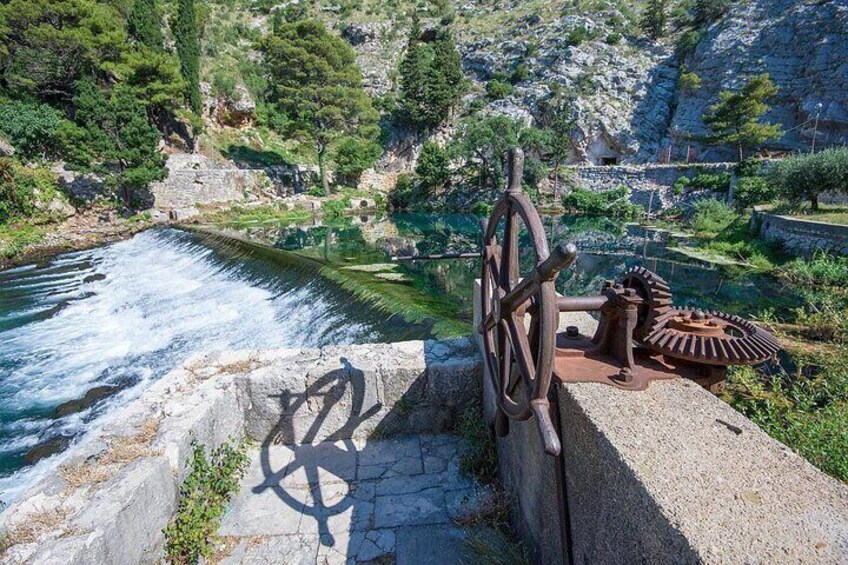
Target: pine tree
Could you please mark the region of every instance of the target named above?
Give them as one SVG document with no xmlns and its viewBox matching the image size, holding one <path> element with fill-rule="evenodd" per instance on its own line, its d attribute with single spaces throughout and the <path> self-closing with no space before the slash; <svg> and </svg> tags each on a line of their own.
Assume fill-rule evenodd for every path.
<svg viewBox="0 0 848 565">
<path fill-rule="evenodd" d="M 664 34 L 667 22 L 667 0 L 649 0 L 646 7 L 640 22 L 640 27 L 651 39 L 656 40 L 662 37 Z"/>
<path fill-rule="evenodd" d="M 416 125 L 422 122 L 421 105 L 424 95 L 424 87 L 427 73 L 426 54 L 424 45 L 420 41 L 421 30 L 419 20 L 416 13 L 413 18 L 405 54 L 399 66 L 400 76 L 401 106 L 405 114 L 405 119 L 411 124 Z"/>
<path fill-rule="evenodd" d="M 345 137 L 354 137 L 364 144 L 375 141 L 379 134 L 378 115 L 371 104 L 371 100 L 362 87 L 361 73 L 355 62 L 355 53 L 349 44 L 327 30 L 321 22 L 312 19 L 282 24 L 273 34 L 264 37 L 260 44 L 273 85 L 273 92 L 270 99 L 278 111 L 288 119 L 284 133 L 308 139 L 314 144 L 325 194 L 330 194 L 326 163 L 330 150 Z"/>
<path fill-rule="evenodd" d="M 744 149 L 757 146 L 768 140 L 781 137 L 783 132 L 778 124 L 760 123 L 760 119 L 770 108 L 766 101 L 777 94 L 778 89 L 770 79 L 767 73 L 752 77 L 739 92 L 727 91 L 720 92 L 718 101 L 703 118 L 703 122 L 714 132 L 706 138 L 708 142 L 735 145 L 738 149 L 740 163 L 744 158 Z"/>
<path fill-rule="evenodd" d="M 194 112 L 200 113 L 202 109 L 202 102 L 199 83 L 200 61 L 200 52 L 197 16 L 194 0 L 178 0 L 177 13 L 172 26 L 176 42 L 177 51 L 180 63 L 180 71 L 187 84 L 187 98 L 190 106 Z"/>
<path fill-rule="evenodd" d="M 161 17 L 156 0 L 135 0 L 127 23 L 129 33 L 140 44 L 155 50 L 160 51 L 164 50 L 164 43 Z"/>
</svg>

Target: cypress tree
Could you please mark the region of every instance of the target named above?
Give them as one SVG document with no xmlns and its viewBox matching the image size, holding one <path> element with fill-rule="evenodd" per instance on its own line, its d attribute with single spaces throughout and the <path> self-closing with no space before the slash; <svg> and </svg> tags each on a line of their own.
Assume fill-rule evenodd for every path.
<svg viewBox="0 0 848 565">
<path fill-rule="evenodd" d="M 413 17 L 412 26 L 410 30 L 406 52 L 399 66 L 401 94 L 401 106 L 405 114 L 405 119 L 411 124 L 416 126 L 422 121 L 421 110 L 421 104 L 423 100 L 427 67 L 425 58 L 426 54 L 425 49 L 420 40 L 421 31 L 418 17 L 416 13 Z"/>
<path fill-rule="evenodd" d="M 131 36 L 137 40 L 140 44 L 161 52 L 164 48 L 164 40 L 161 25 L 162 25 L 160 13 L 157 5 L 156 0 L 135 0 L 131 11 L 128 17 L 128 30 Z"/>
<path fill-rule="evenodd" d="M 197 16 L 194 0 L 178 0 L 177 14 L 172 27 L 175 38 L 181 73 L 188 85 L 187 97 L 190 106 L 195 113 L 200 113 L 202 109 L 202 103 L 199 84 L 200 60 L 200 52 Z"/>
<path fill-rule="evenodd" d="M 452 36 L 447 29 L 440 31 L 433 45 L 433 58 L 428 70 L 428 80 L 425 86 L 425 107 L 424 124 L 429 127 L 435 127 L 447 120 L 453 107 L 461 96 L 463 83 L 463 76 L 460 57 L 456 49 Z"/>
<path fill-rule="evenodd" d="M 664 34 L 667 22 L 666 5 L 666 0 L 649 0 L 642 18 L 640 22 L 640 27 L 651 39 L 656 40 L 662 37 Z"/>
</svg>

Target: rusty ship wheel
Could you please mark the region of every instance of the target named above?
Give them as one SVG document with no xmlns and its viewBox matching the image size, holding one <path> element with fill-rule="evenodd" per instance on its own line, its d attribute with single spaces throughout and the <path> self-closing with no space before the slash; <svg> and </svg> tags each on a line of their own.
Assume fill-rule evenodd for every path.
<svg viewBox="0 0 848 565">
<path fill-rule="evenodd" d="M 576 248 L 559 246 L 551 255 L 541 219 L 530 200 L 520 192 L 520 173 L 522 156 L 519 152 L 514 158 L 509 188 L 496 206 L 484 230 L 481 282 L 481 304 L 482 320 L 479 330 L 483 338 L 485 362 L 497 396 L 498 412 L 495 429 L 501 437 L 508 432 L 508 419 L 524 421 L 535 415 L 546 452 L 559 455 L 561 446 L 552 421 L 547 397 L 553 371 L 559 315 L 554 280 L 558 271 L 576 258 Z M 533 245 L 535 271 L 520 278 L 519 269 L 520 251 L 518 241 L 522 223 L 530 235 Z M 497 238 L 503 224 L 502 239 Z"/>
</svg>

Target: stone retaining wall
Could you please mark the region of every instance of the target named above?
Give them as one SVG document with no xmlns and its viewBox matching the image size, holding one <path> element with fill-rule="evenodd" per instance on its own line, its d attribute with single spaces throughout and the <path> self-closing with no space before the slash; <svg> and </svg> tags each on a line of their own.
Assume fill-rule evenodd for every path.
<svg viewBox="0 0 848 565">
<path fill-rule="evenodd" d="M 470 339 L 431 342 L 413 342 L 310 349 L 233 352 L 195 357 L 151 386 L 140 398 L 111 416 L 99 429 L 88 434 L 84 442 L 62 455 L 60 467 L 34 486 L 0 516 L 5 548 L 0 555 L 1 564 L 134 564 L 159 562 L 164 542 L 163 530 L 176 510 L 179 487 L 186 474 L 193 440 L 211 448 L 245 437 L 262 444 L 303 442 L 312 443 L 327 439 L 382 437 L 400 433 L 439 433 L 453 428 L 458 415 L 481 400 L 479 357 Z"/>
<path fill-rule="evenodd" d="M 808 257 L 819 251 L 843 255 L 848 255 L 848 226 L 771 214 L 761 210 L 755 210 L 752 216 L 752 226 L 759 234 L 762 239 L 769 242 L 779 243 L 786 250 L 797 255 Z"/>
<path fill-rule="evenodd" d="M 731 172 L 736 164 L 733 163 L 711 163 L 707 164 L 687 165 L 603 166 L 582 166 L 569 168 L 574 172 L 579 186 L 598 192 L 610 190 L 626 185 L 632 192 L 631 201 L 647 208 L 651 205 L 651 213 L 683 204 L 690 199 L 692 195 L 674 195 L 671 189 L 678 179 L 685 176 L 691 178 L 702 172 L 712 173 Z"/>
</svg>

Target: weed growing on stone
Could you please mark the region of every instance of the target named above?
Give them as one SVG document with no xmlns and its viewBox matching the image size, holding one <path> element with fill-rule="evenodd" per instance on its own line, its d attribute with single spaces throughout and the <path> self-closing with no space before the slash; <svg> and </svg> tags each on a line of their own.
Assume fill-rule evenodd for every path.
<svg viewBox="0 0 848 565">
<path fill-rule="evenodd" d="M 248 462 L 245 443 L 226 442 L 218 448 L 208 452 L 205 446 L 195 443 L 190 463 L 191 470 L 181 486 L 180 498 L 176 514 L 164 531 L 166 540 L 165 547 L 166 561 L 171 564 L 182 565 L 194 564 L 211 555 L 213 536 L 219 525 L 220 519 L 232 494 L 237 491 L 240 481 L 246 470 Z"/>
<path fill-rule="evenodd" d="M 460 462 L 460 467 L 463 472 L 474 477 L 485 484 L 495 484 L 498 474 L 498 459 L 496 445 L 491 431 L 486 424 L 481 408 L 475 407 L 466 410 L 460 417 L 457 423 L 457 434 L 466 441 L 466 449 Z"/>
</svg>

